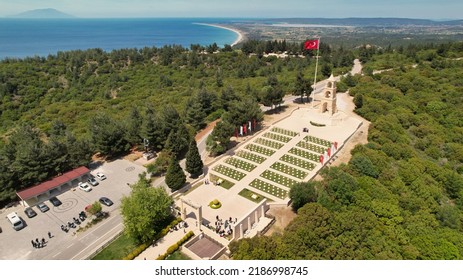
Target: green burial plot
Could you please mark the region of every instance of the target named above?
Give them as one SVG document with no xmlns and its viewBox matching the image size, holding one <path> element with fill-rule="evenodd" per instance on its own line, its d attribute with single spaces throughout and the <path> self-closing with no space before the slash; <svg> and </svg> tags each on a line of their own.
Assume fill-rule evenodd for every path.
<svg viewBox="0 0 463 280">
<path fill-rule="evenodd" d="M 245 146 L 245 149 L 247 149 L 254 152 L 268 156 L 270 156 L 274 154 L 275 152 L 276 151 L 268 148 L 265 148 L 261 146 L 253 144 L 249 144 Z"/>
<path fill-rule="evenodd" d="M 263 199 L 267 199 L 267 201 L 271 201 L 271 200 L 265 197 L 250 190 L 246 188 L 243 188 L 238 194 L 241 196 L 254 202 L 257 203 L 261 202 Z"/>
<path fill-rule="evenodd" d="M 327 149 L 327 148 L 307 142 L 303 141 L 300 141 L 296 146 L 309 150 L 315 152 L 319 154 L 323 154 Z"/>
<path fill-rule="evenodd" d="M 219 165 L 215 167 L 214 166 L 213 170 L 228 177 L 233 179 L 237 181 L 239 181 L 246 176 L 246 174 L 236 170 L 232 168 L 227 167 L 223 165 Z"/>
<path fill-rule="evenodd" d="M 278 187 L 263 181 L 259 179 L 254 179 L 250 184 L 250 186 L 257 189 L 281 199 L 285 199 L 286 198 L 288 193 L 287 190 Z"/>
<path fill-rule="evenodd" d="M 319 162 L 320 156 L 319 154 L 310 153 L 310 152 L 301 149 L 295 148 L 291 148 L 289 151 L 289 153 L 302 157 L 303 157 L 310 160 L 315 162 Z"/>
<path fill-rule="evenodd" d="M 225 160 L 225 163 L 232 166 L 236 168 L 242 169 L 248 172 L 249 172 L 256 168 L 256 165 L 254 165 L 245 161 L 241 160 L 238 159 L 234 157 L 230 157 Z"/>
<path fill-rule="evenodd" d="M 266 158 L 246 151 L 240 151 L 238 152 L 237 152 L 236 156 L 243 158 L 247 160 L 255 162 L 259 164 L 260 164 L 266 160 Z"/>
<path fill-rule="evenodd" d="M 297 178 L 300 179 L 304 179 L 308 174 L 308 173 L 298 169 L 282 163 L 280 162 L 276 162 L 269 167 L 271 168 L 281 172 Z"/>
<path fill-rule="evenodd" d="M 266 146 L 277 150 L 284 146 L 284 144 L 277 142 L 262 138 L 259 138 L 254 141 L 254 142 L 258 144 Z"/>
<path fill-rule="evenodd" d="M 304 137 L 304 140 L 315 143 L 316 144 L 328 147 L 332 147 L 331 146 L 332 143 L 330 141 L 319 138 L 312 136 L 309 135 L 309 136 Z"/>
<path fill-rule="evenodd" d="M 264 178 L 284 186 L 289 187 L 299 182 L 269 170 L 265 170 L 260 176 Z"/>
<path fill-rule="evenodd" d="M 278 134 L 267 132 L 268 133 L 264 133 L 263 136 L 264 137 L 274 140 L 286 143 L 290 141 L 293 138 L 285 136 Z"/>
<path fill-rule="evenodd" d="M 301 159 L 287 154 L 284 154 L 280 159 L 280 160 L 288 163 L 302 168 L 310 171 L 314 169 L 316 165 L 314 163 L 307 161 Z"/>
<path fill-rule="evenodd" d="M 276 127 L 274 127 L 270 130 L 273 132 L 274 132 L 285 135 L 293 137 L 297 135 L 298 135 L 298 133 L 293 131 L 284 129 L 282 128 Z"/>
</svg>

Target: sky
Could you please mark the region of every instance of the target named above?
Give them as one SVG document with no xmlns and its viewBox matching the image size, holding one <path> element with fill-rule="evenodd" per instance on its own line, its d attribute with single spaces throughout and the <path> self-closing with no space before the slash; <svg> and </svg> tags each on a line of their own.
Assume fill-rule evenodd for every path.
<svg viewBox="0 0 463 280">
<path fill-rule="evenodd" d="M 78 17 L 95 17 L 100 18 L 117 17 L 199 17 L 267 18 L 321 17 L 326 18 L 367 17 L 394 17 L 432 19 L 463 19 L 463 0 L 457 0 L 277 0 L 147 0 L 0 0 L 0 17 L 14 15 L 28 10 L 48 8 L 53 8 Z"/>
</svg>

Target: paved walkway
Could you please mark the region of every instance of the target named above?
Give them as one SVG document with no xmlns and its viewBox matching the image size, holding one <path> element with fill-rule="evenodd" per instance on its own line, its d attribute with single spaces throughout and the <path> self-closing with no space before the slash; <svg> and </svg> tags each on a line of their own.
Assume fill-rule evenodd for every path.
<svg viewBox="0 0 463 280">
<path fill-rule="evenodd" d="M 193 219 L 188 219 L 186 220 L 189 225 L 185 230 L 185 232 L 183 228 L 176 231 L 169 232 L 166 236 L 157 241 L 155 246 L 150 246 L 137 257 L 136 256 L 135 260 L 155 260 L 159 256 L 165 253 L 169 247 L 173 245 L 185 236 L 189 231 L 193 231 L 196 236 L 199 232 L 195 226 Z"/>
</svg>

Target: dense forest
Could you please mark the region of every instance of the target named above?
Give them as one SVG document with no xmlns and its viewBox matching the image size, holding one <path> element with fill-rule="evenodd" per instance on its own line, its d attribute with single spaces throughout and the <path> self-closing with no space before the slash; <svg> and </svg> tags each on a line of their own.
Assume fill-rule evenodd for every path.
<svg viewBox="0 0 463 280">
<path fill-rule="evenodd" d="M 353 95 L 357 113 L 371 121 L 368 144 L 355 146 L 350 162 L 337 167 L 326 167 L 321 173 L 323 180 L 306 184 L 305 190 L 298 187 L 296 191 L 291 191 L 291 197 L 298 203 L 292 207 L 299 213 L 283 233 L 241 240 L 230 245 L 233 259 L 463 259 L 463 175 L 463 67 L 463 43 L 452 43 L 438 46 L 411 46 L 397 50 L 387 50 L 363 49 L 359 54 L 366 67 L 365 75 L 348 76 L 340 83 L 350 88 L 349 93 Z M 389 69 L 374 75 L 372 69 Z"/>
<path fill-rule="evenodd" d="M 309 94 L 312 77 L 315 67 L 314 52 L 303 51 L 302 44 L 287 44 L 283 41 L 257 42 L 247 42 L 246 52 L 226 46 L 221 49 L 215 44 L 207 46 L 192 45 L 189 49 L 174 45 L 161 48 L 124 49 L 107 52 L 97 49 L 63 52 L 45 57 L 32 57 L 21 59 L 4 59 L 0 64 L 0 206 L 15 198 L 15 190 L 33 185 L 80 165 L 87 165 L 95 153 L 105 156 L 114 157 L 125 153 L 132 148 L 142 148 L 145 138 L 150 149 L 181 158 L 186 154 L 193 135 L 211 121 L 221 119 L 207 144 L 212 156 L 226 152 L 234 127 L 254 118 L 258 122 L 263 118 L 259 103 L 269 107 L 279 106 L 285 94 Z M 341 73 L 351 68 L 354 55 L 351 50 L 333 48 L 321 44 L 323 57 L 320 61 L 318 77 L 328 77 L 332 72 Z M 293 55 L 284 59 L 263 56 L 267 52 L 291 50 Z M 163 156 L 164 162 L 170 161 Z"/>
</svg>

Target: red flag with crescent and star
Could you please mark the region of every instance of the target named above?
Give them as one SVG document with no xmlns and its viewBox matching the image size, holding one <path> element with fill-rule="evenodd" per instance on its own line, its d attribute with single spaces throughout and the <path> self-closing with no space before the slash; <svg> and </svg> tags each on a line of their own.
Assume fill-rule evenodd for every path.
<svg viewBox="0 0 463 280">
<path fill-rule="evenodd" d="M 304 49 L 309 50 L 315 49 L 319 49 L 319 40 L 317 39 L 315 40 L 307 40 L 304 44 Z"/>
</svg>

